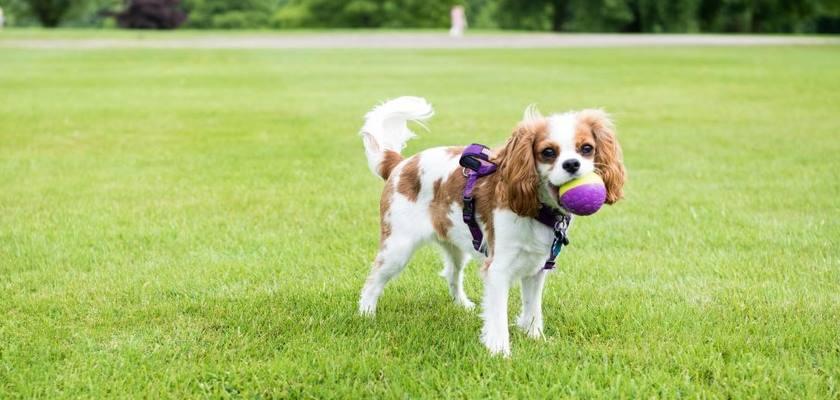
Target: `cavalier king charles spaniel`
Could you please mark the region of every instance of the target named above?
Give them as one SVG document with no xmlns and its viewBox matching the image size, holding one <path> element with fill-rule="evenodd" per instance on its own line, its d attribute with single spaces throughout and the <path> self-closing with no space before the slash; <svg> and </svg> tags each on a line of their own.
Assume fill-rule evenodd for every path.
<svg viewBox="0 0 840 400">
<path fill-rule="evenodd" d="M 409 120 L 421 123 L 433 115 L 433 108 L 424 98 L 401 97 L 377 106 L 367 113 L 361 133 L 369 167 L 374 174 L 386 181 L 380 202 L 381 227 L 379 249 L 361 293 L 358 310 L 364 315 L 373 315 L 385 285 L 403 270 L 413 253 L 423 244 L 434 243 L 441 251 L 444 267 L 441 273 L 448 283 L 449 292 L 455 303 L 467 309 L 475 306 L 465 293 L 463 285 L 464 267 L 472 257 L 480 262 L 484 284 L 481 341 L 492 354 L 510 355 L 508 316 L 508 291 L 517 280 L 521 283 L 522 308 L 515 323 L 531 338 L 541 338 L 543 333 L 542 294 L 547 272 L 543 267 L 554 237 L 554 230 L 534 219 L 542 203 L 559 210 L 558 187 L 568 181 L 594 171 L 602 177 L 606 187 L 606 203 L 611 204 L 621 199 L 626 175 L 613 125 L 604 111 L 592 109 L 543 117 L 534 107 L 529 107 L 505 144 L 491 151 L 490 160 L 498 166 L 498 172 L 478 179 L 474 190 L 476 217 L 486 242 L 487 255 L 473 248 L 471 233 L 462 219 L 463 193 L 467 177 L 459 160 L 464 147 L 439 147 L 427 149 L 409 157 L 400 154 L 406 142 L 415 135 L 406 127 Z"/>
</svg>

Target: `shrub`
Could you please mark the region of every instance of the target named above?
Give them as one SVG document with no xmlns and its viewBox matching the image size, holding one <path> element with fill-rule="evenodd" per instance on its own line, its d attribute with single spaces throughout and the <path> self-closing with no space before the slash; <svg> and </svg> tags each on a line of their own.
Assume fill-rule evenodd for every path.
<svg viewBox="0 0 840 400">
<path fill-rule="evenodd" d="M 179 0 L 130 0 L 124 10 L 116 15 L 116 19 L 119 26 L 124 28 L 141 29 L 172 29 L 176 28 L 182 24 L 186 18 L 185 14 L 179 7 Z"/>
<path fill-rule="evenodd" d="M 347 1 L 325 0 L 292 0 L 280 8 L 275 14 L 272 20 L 275 26 L 286 27 L 297 27 L 301 26 L 314 27 L 387 27 L 394 28 L 415 27 L 419 28 L 446 27 L 449 23 L 449 10 L 454 2 L 447 0 L 351 0 Z"/>
<path fill-rule="evenodd" d="M 269 16 L 262 13 L 238 11 L 232 11 L 212 17 L 212 27 L 219 29 L 243 29 L 260 28 L 268 26 L 269 22 Z"/>
<path fill-rule="evenodd" d="M 410 27 L 425 28 L 431 28 L 448 27 L 450 23 L 450 12 L 453 2 L 444 0 L 388 0 L 383 2 L 382 9 L 385 16 L 381 26 L 385 27 L 400 28 Z"/>
<path fill-rule="evenodd" d="M 307 22 L 310 18 L 309 10 L 306 6 L 298 4 L 292 4 L 278 9 L 271 18 L 271 26 L 278 28 L 298 28 L 306 26 Z"/>
<path fill-rule="evenodd" d="M 26 3 L 28 4 L 30 12 L 37 18 L 44 27 L 52 28 L 57 27 L 68 13 L 73 5 L 73 0 L 27 0 Z"/>
<path fill-rule="evenodd" d="M 272 0 L 239 0 L 235 1 L 225 0 L 189 0 L 184 3 L 189 15 L 186 26 L 197 28 L 222 29 L 257 29 L 270 27 L 271 18 L 276 8 L 277 2 Z"/>
</svg>

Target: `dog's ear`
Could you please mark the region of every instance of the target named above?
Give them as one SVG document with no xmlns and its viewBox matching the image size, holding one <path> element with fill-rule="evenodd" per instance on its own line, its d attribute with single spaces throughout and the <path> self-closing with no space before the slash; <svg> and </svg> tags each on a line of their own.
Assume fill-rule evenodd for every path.
<svg viewBox="0 0 840 400">
<path fill-rule="evenodd" d="M 502 183 L 498 188 L 501 192 L 496 195 L 505 200 L 509 208 L 517 214 L 525 216 L 536 216 L 539 205 L 538 193 L 539 179 L 536 168 L 536 163 L 534 157 L 534 142 L 540 121 L 524 121 L 518 125 L 504 147 L 498 154 L 496 158 Z"/>
<path fill-rule="evenodd" d="M 622 150 L 617 140 L 613 123 L 604 111 L 595 109 L 580 111 L 579 119 L 589 126 L 596 141 L 595 160 L 595 168 L 605 183 L 607 194 L 606 203 L 612 204 L 623 198 L 623 189 L 626 179 L 626 173 L 622 157 Z"/>
</svg>

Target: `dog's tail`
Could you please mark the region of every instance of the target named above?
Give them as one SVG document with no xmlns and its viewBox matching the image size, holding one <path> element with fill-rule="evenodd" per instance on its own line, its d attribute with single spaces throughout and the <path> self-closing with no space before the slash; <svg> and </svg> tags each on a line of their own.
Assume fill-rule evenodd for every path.
<svg viewBox="0 0 840 400">
<path fill-rule="evenodd" d="M 360 132 L 364 145 L 369 167 L 374 174 L 387 180 L 392 170 L 403 158 L 400 153 L 405 146 L 406 142 L 416 135 L 408 128 L 407 124 L 410 120 L 421 124 L 434 114 L 433 108 L 425 99 L 418 97 L 405 96 L 388 101 L 373 108 L 365 117 L 365 122 Z"/>
</svg>

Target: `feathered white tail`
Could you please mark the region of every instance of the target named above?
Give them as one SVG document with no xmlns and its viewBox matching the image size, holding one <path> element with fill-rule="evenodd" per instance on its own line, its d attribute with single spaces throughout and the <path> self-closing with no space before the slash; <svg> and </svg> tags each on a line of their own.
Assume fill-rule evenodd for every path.
<svg viewBox="0 0 840 400">
<path fill-rule="evenodd" d="M 380 167 L 387 151 L 392 151 L 399 154 L 405 146 L 406 142 L 416 135 L 408 128 L 407 123 L 413 121 L 421 123 L 431 117 L 434 113 L 432 106 L 424 99 L 419 97 L 403 96 L 386 102 L 375 107 L 365 115 L 365 123 L 360 132 L 363 142 L 370 170 L 376 175 L 382 177 L 387 177 L 390 171 L 382 171 Z"/>
</svg>

